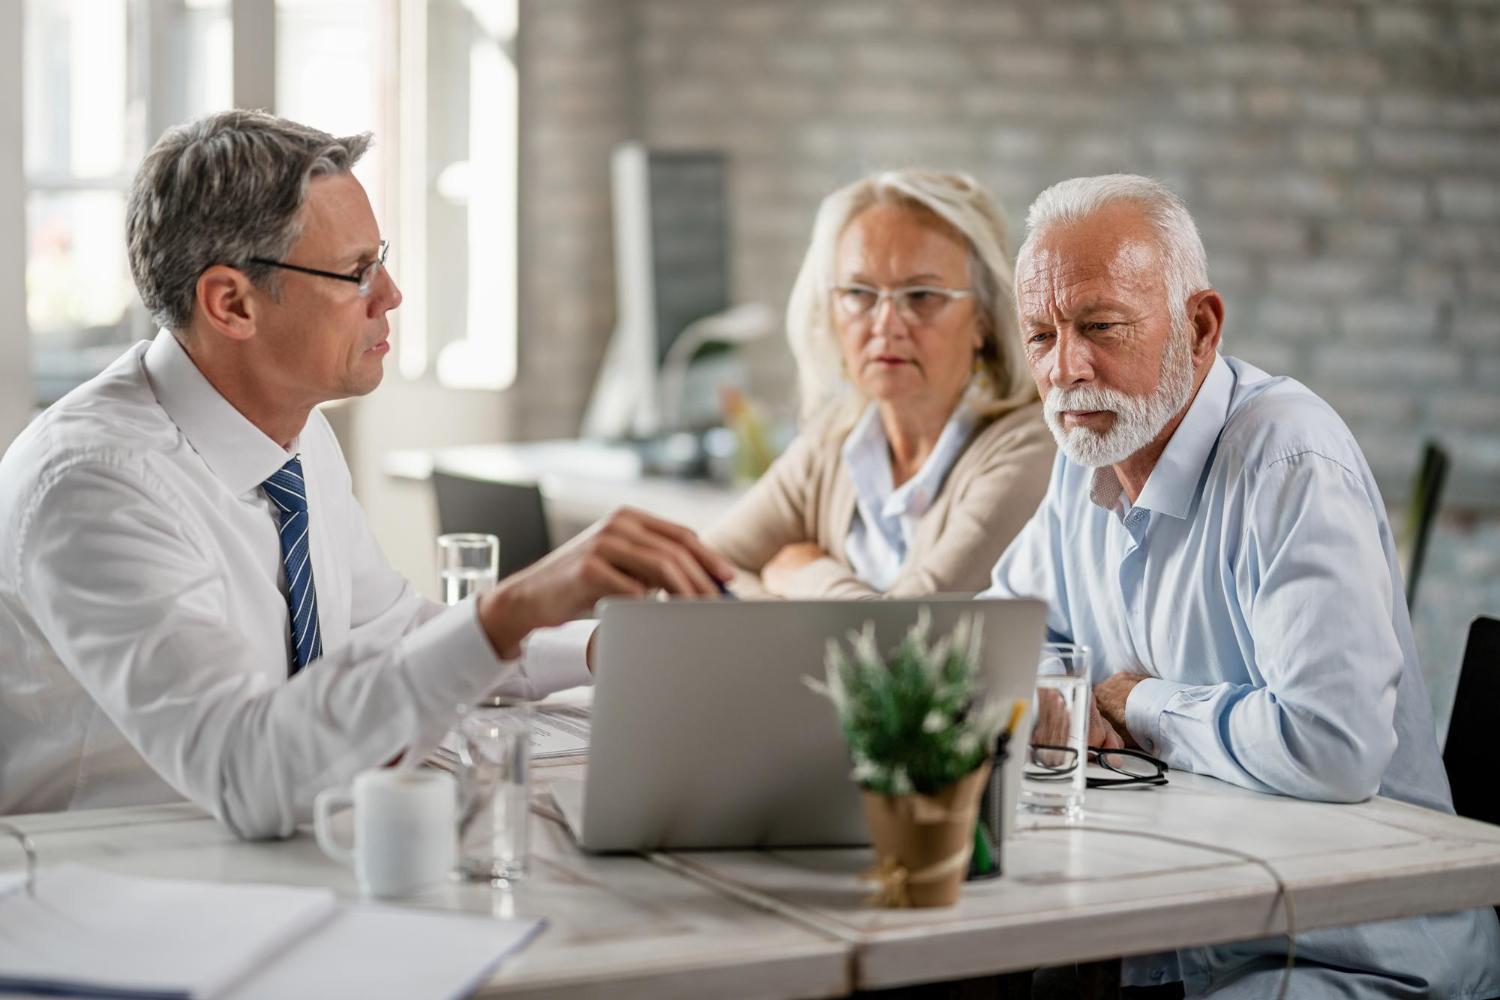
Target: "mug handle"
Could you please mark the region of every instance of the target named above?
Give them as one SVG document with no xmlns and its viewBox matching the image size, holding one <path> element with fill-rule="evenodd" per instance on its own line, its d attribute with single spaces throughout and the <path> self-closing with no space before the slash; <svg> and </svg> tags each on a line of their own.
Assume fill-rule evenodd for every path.
<svg viewBox="0 0 1500 1000">
<path fill-rule="evenodd" d="M 314 803 L 314 831 L 316 840 L 319 846 L 330 858 L 349 867 L 355 866 L 353 852 L 339 843 L 333 834 L 331 826 L 331 815 L 340 809 L 352 807 L 353 801 L 349 789 L 331 788 L 320 792 L 316 797 Z"/>
</svg>

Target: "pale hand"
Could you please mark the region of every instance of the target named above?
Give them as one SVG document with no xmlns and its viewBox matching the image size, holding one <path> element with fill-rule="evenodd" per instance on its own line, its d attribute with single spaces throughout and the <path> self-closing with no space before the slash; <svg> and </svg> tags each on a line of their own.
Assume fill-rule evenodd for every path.
<svg viewBox="0 0 1500 1000">
<path fill-rule="evenodd" d="M 789 577 L 807 565 L 825 557 L 827 553 L 816 543 L 808 542 L 798 542 L 786 545 L 764 565 L 760 574 L 762 584 L 767 591 L 778 596 L 789 596 Z"/>
<path fill-rule="evenodd" d="M 479 598 L 480 624 L 499 655 L 510 660 L 520 655 L 520 642 L 532 629 L 559 625 L 590 610 L 597 601 L 607 596 L 642 596 L 657 587 L 675 596 L 719 596 L 718 580 L 731 580 L 735 570 L 729 562 L 703 544 L 690 529 L 633 509 L 620 508 L 533 565 L 509 577 Z"/>
<path fill-rule="evenodd" d="M 1117 673 L 1094 687 L 1092 702 L 1095 706 L 1095 716 L 1102 716 L 1101 723 L 1112 727 L 1112 731 L 1118 734 L 1116 738 L 1124 737 L 1126 743 L 1117 745 L 1136 746 L 1126 726 L 1126 703 L 1133 688 L 1148 676 L 1139 674 Z"/>
<path fill-rule="evenodd" d="M 1051 746 L 1068 746 L 1069 721 L 1066 706 L 1060 693 L 1046 688 L 1037 688 L 1036 718 L 1033 725 L 1031 740 L 1033 744 Z M 1096 748 L 1111 749 L 1123 747 L 1124 743 L 1119 731 L 1102 717 L 1096 699 L 1090 698 L 1087 746 Z"/>
</svg>

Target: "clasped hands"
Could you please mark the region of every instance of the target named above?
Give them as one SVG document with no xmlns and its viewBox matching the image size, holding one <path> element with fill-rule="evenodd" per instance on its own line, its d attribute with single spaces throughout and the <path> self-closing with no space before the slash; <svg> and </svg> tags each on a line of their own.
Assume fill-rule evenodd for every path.
<svg viewBox="0 0 1500 1000">
<path fill-rule="evenodd" d="M 1131 691 L 1147 675 L 1116 673 L 1093 688 L 1089 706 L 1088 746 L 1109 749 L 1137 746 L 1128 731 L 1125 720 L 1125 705 Z M 1032 743 L 1058 746 L 1065 745 L 1068 724 L 1061 694 L 1049 689 L 1038 689 L 1037 720 L 1033 727 Z"/>
</svg>

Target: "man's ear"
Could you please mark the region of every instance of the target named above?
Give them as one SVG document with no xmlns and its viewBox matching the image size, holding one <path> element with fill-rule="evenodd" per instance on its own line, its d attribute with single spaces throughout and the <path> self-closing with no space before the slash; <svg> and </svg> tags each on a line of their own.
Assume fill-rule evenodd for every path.
<svg viewBox="0 0 1500 1000">
<path fill-rule="evenodd" d="M 205 322 L 215 331 L 233 340 L 249 340 L 256 332 L 256 314 L 259 303 L 254 296 L 255 288 L 243 272 L 225 265 L 212 265 L 199 276 L 195 290 L 196 304 Z"/>
<path fill-rule="evenodd" d="M 1187 306 L 1188 319 L 1192 330 L 1191 351 L 1195 367 L 1201 367 L 1211 361 L 1220 342 L 1225 309 L 1221 296 L 1215 290 L 1207 289 L 1190 296 Z"/>
</svg>

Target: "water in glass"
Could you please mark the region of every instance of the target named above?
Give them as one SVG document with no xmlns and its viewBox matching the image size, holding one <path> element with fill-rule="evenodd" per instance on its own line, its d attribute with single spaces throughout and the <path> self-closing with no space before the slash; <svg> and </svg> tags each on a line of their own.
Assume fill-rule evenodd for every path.
<svg viewBox="0 0 1500 1000">
<path fill-rule="evenodd" d="M 459 723 L 460 747 L 460 872 L 469 878 L 510 881 L 524 876 L 527 861 L 529 816 L 530 710 L 525 702 L 470 708 Z"/>
</svg>

